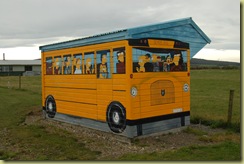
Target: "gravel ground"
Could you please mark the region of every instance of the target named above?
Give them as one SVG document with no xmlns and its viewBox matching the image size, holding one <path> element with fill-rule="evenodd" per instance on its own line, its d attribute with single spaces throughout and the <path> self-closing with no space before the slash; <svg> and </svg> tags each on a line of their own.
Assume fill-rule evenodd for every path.
<svg viewBox="0 0 244 164">
<path fill-rule="evenodd" d="M 98 151 L 102 152 L 98 159 L 115 159 L 125 154 L 138 153 L 150 153 L 160 151 L 170 150 L 174 149 L 178 149 L 185 146 L 196 145 L 201 145 L 214 144 L 214 141 L 209 142 L 203 141 L 199 139 L 199 135 L 192 133 L 187 132 L 183 129 L 172 132 L 168 132 L 163 134 L 158 134 L 150 136 L 143 137 L 139 137 L 135 139 L 131 140 L 124 137 L 119 137 L 116 135 L 91 129 L 84 127 L 56 121 L 48 119 L 44 119 L 40 110 L 34 109 L 28 114 L 24 123 L 22 123 L 28 125 L 32 124 L 36 124 L 44 126 L 49 126 L 51 125 L 57 127 L 57 129 L 62 129 L 74 135 L 74 137 L 85 144 L 90 150 Z M 190 125 L 189 127 L 192 129 L 199 130 L 205 133 L 205 136 L 212 135 L 220 133 L 224 133 L 224 129 L 213 129 L 209 127 L 201 125 Z"/>
</svg>

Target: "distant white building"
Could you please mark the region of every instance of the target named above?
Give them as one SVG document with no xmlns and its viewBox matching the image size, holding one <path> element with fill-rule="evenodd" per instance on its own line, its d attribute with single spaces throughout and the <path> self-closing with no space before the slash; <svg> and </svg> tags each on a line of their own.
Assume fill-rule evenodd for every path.
<svg viewBox="0 0 244 164">
<path fill-rule="evenodd" d="M 8 60 L 2 59 L 4 60 L 0 60 L 0 75 L 40 75 L 41 73 L 41 60 Z"/>
</svg>

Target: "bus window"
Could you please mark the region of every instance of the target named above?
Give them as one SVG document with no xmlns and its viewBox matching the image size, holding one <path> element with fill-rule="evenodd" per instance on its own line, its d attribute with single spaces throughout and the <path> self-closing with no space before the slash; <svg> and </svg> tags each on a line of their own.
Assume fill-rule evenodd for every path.
<svg viewBox="0 0 244 164">
<path fill-rule="evenodd" d="M 174 50 L 167 49 L 153 48 L 133 48 L 133 72 L 162 72 L 181 71 L 185 71 L 187 70 L 186 66 L 187 60 L 187 53 L 186 51 Z"/>
<path fill-rule="evenodd" d="M 54 70 L 54 74 L 58 75 L 56 74 L 62 74 L 62 60 L 61 56 L 57 56 L 55 57 L 54 58 L 53 66 Z"/>
<path fill-rule="evenodd" d="M 85 53 L 85 57 L 83 58 L 85 58 L 84 69 L 84 74 L 95 74 L 95 68 L 94 57 L 94 53 L 92 52 L 88 53 Z"/>
<path fill-rule="evenodd" d="M 133 54 L 133 72 L 152 72 L 153 70 L 153 64 L 151 63 L 151 59 L 152 53 L 145 49 L 145 50 L 135 48 L 134 47 L 132 52 Z"/>
<path fill-rule="evenodd" d="M 73 63 L 73 68 L 74 74 L 82 74 L 82 54 L 76 54 L 75 56 L 74 54 Z"/>
<path fill-rule="evenodd" d="M 52 75 L 52 57 L 47 57 L 46 60 L 46 75 Z"/>
<path fill-rule="evenodd" d="M 172 60 L 171 58 L 170 68 L 168 68 L 168 71 L 175 71 L 173 72 L 182 71 L 187 71 L 187 52 L 185 51 L 172 51 L 170 57 L 171 55 Z"/>
<path fill-rule="evenodd" d="M 125 61 L 126 63 L 125 59 L 126 55 L 125 52 L 125 48 L 123 47 L 124 48 L 119 48 L 113 49 L 113 56 L 114 64 L 113 69 L 114 67 L 113 71 L 114 70 L 113 72 L 119 74 L 125 74 Z"/>
<path fill-rule="evenodd" d="M 63 58 L 63 63 L 64 61 L 63 66 L 64 74 L 71 74 L 72 70 L 72 64 L 71 55 L 64 55 Z"/>
<path fill-rule="evenodd" d="M 187 53 L 187 51 L 181 51 L 181 56 L 179 65 L 180 64 L 182 63 L 182 71 L 187 71 L 188 70 L 187 65 L 188 58 Z"/>
<path fill-rule="evenodd" d="M 110 51 L 108 50 L 104 50 L 102 51 L 97 51 L 97 78 L 105 79 L 107 78 L 111 78 L 110 72 L 111 74 L 110 67 Z"/>
</svg>

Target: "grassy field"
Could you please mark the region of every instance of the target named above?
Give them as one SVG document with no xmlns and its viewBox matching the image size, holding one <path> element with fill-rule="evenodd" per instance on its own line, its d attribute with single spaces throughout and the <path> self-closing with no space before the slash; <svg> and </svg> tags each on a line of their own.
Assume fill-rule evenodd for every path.
<svg viewBox="0 0 244 164">
<path fill-rule="evenodd" d="M 93 152 L 86 148 L 84 144 L 79 142 L 65 131 L 56 128 L 51 126 L 47 129 L 42 126 L 33 126 L 35 125 L 21 126 L 21 124 L 25 121 L 25 117 L 30 113 L 31 109 L 35 108 L 35 110 L 41 110 L 41 98 L 39 92 L 41 91 L 34 91 L 30 89 L 31 87 L 27 89 L 22 90 L 14 89 L 0 88 L 0 97 L 1 101 L 0 112 L 0 159 L 7 160 L 70 160 L 74 159 L 85 160 L 89 160 L 96 159 L 97 152 Z M 36 80 L 39 78 L 35 77 L 31 80 Z"/>
<path fill-rule="evenodd" d="M 240 131 L 240 74 L 240 70 L 218 70 L 195 70 L 191 72 L 191 122 L 197 123 L 201 122 L 205 124 L 210 125 L 213 127 L 226 127 L 227 115 L 228 110 L 230 89 L 234 89 L 234 100 L 233 105 L 232 124 L 229 128 L 238 132 Z"/>
<path fill-rule="evenodd" d="M 147 153 L 143 154 L 130 154 L 120 157 L 120 160 L 142 160 L 146 161 L 151 160 L 172 161 L 223 161 L 227 161 L 240 159 L 240 148 L 240 144 L 226 141 L 220 144 L 213 145 L 209 146 L 194 146 L 184 147 L 177 150 L 168 151 L 164 152 L 155 152 L 148 154 Z"/>
<path fill-rule="evenodd" d="M 21 76 L 21 78 L 18 77 L 20 76 L 0 76 L 0 87 L 12 89 L 16 89 L 25 90 L 30 92 L 37 93 L 40 95 L 41 95 L 41 76 L 32 76 L 34 77 L 28 76 Z"/>
<path fill-rule="evenodd" d="M 105 160 L 113 159 L 116 160 L 240 160 L 240 140 L 233 139 L 233 136 L 239 136 L 240 126 L 240 70 L 195 70 L 191 72 L 191 121 L 194 123 L 208 124 L 214 128 L 219 127 L 227 128 L 226 133 L 209 138 L 205 133 L 193 131 L 188 129 L 187 133 L 198 135 L 200 140 L 204 140 L 206 143 L 218 141 L 215 144 L 199 146 L 197 145 L 188 146 L 177 149 L 166 151 L 156 151 L 152 153 L 129 153 L 117 158 L 115 157 L 106 157 Z M 21 89 L 19 89 L 18 77 L 0 77 L 0 97 L 1 101 L 0 110 L 0 159 L 5 160 L 93 160 L 100 159 L 101 152 L 93 150 L 87 147 L 87 142 L 78 140 L 72 133 L 68 132 L 64 129 L 59 129 L 52 125 L 45 127 L 41 125 L 22 125 L 27 115 L 33 110 L 41 110 L 41 77 L 21 77 L 22 83 Z M 234 100 L 233 117 L 231 126 L 226 126 L 227 115 L 229 94 L 230 89 L 235 89 Z"/>
</svg>

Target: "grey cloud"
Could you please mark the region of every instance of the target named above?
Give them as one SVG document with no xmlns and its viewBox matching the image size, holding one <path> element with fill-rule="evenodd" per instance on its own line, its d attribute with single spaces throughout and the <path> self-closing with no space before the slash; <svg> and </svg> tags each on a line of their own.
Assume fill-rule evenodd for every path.
<svg viewBox="0 0 244 164">
<path fill-rule="evenodd" d="M 58 41 L 61 37 L 76 38 L 132 27 L 155 23 L 187 17 L 191 17 L 210 38 L 213 42 L 208 46 L 212 48 L 216 47 L 222 49 L 236 49 L 241 46 L 239 42 L 240 38 L 240 2 L 231 0 L 189 0 L 185 1 L 175 0 L 167 1 L 169 0 L 124 0 L 122 1 L 114 0 L 30 0 L 10 0 L 6 1 L 0 1 L 0 18 L 1 22 L 0 31 L 0 48 L 23 46 L 33 46 L 37 44 L 44 44 Z"/>
</svg>

